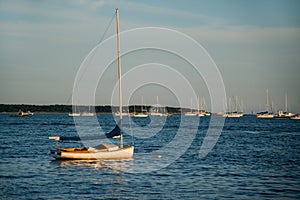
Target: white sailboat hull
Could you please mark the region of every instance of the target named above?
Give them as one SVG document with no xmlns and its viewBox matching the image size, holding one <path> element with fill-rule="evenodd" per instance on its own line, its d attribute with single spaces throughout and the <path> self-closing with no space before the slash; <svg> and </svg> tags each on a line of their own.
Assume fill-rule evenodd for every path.
<svg viewBox="0 0 300 200">
<path fill-rule="evenodd" d="M 122 113 L 122 116 L 129 116 L 129 113 Z M 120 116 L 120 115 L 119 111 L 118 113 L 114 113 L 115 116 Z"/>
<path fill-rule="evenodd" d="M 122 148 L 116 150 L 108 151 L 110 150 L 102 151 L 97 151 L 93 152 L 83 148 L 66 148 L 57 150 L 52 152 L 53 155 L 55 159 L 62 160 L 112 160 L 129 159 L 133 157 L 134 150 L 134 146 L 130 146 Z"/>
<path fill-rule="evenodd" d="M 17 115 L 17 116 L 22 117 L 33 116 L 34 114 L 35 113 L 27 112 L 19 112 Z"/>
<path fill-rule="evenodd" d="M 196 116 L 202 117 L 206 116 L 206 113 L 204 112 L 200 112 L 196 114 L 198 115 Z"/>
<path fill-rule="evenodd" d="M 84 114 L 83 112 L 81 116 L 87 116 L 85 117 L 90 116 L 94 116 L 96 114 L 89 112 L 84 112 Z"/>
<path fill-rule="evenodd" d="M 68 116 L 72 117 L 76 117 L 80 116 L 80 113 L 69 113 Z"/>
<path fill-rule="evenodd" d="M 186 113 L 183 115 L 188 116 L 197 116 L 197 113 Z"/>
<path fill-rule="evenodd" d="M 300 120 L 300 115 L 296 115 L 298 116 L 291 117 L 291 119 L 296 120 Z"/>
<path fill-rule="evenodd" d="M 257 114 L 257 118 L 274 118 L 274 115 L 272 114 Z"/>
<path fill-rule="evenodd" d="M 148 114 L 136 114 L 134 115 L 133 116 L 133 117 L 138 118 L 147 118 L 148 116 Z"/>
<path fill-rule="evenodd" d="M 228 113 L 226 117 L 231 118 L 239 118 L 243 116 L 243 114 L 241 113 Z"/>
<path fill-rule="evenodd" d="M 163 114 L 162 113 L 154 112 L 149 114 L 152 116 L 163 116 Z"/>
</svg>

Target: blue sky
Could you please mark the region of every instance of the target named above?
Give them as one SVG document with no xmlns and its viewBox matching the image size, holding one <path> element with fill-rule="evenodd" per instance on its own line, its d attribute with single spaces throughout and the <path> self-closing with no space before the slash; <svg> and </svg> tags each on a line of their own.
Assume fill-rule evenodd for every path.
<svg viewBox="0 0 300 200">
<path fill-rule="evenodd" d="M 114 1 L 79 0 L 69 1 L 64 0 L 44 1 L 6 1 L 0 0 L 0 103 L 60 104 L 67 104 L 79 66 L 86 56 L 99 41 L 114 13 L 116 7 L 120 8 L 121 26 L 121 31 L 150 26 L 170 28 L 187 34 L 203 46 L 209 53 L 217 65 L 223 78 L 228 97 L 237 95 L 243 100 L 246 112 L 258 111 L 263 107 L 265 100 L 265 91 L 268 87 L 275 109 L 284 109 L 284 95 L 288 93 L 289 108 L 295 112 L 300 112 L 300 95 L 298 87 L 300 83 L 300 15 L 298 11 L 300 7 L 300 2 L 288 0 L 258 1 L 232 0 L 224 1 L 219 0 L 205 1 Z M 162 91 L 155 93 L 150 91 L 144 97 L 146 104 L 154 104 L 155 98 L 158 93 L 162 104 L 167 104 L 171 101 L 164 96 Z M 98 97 L 97 104 L 110 104 L 106 97 Z M 108 28 L 105 38 L 115 34 L 115 26 Z M 201 87 L 196 92 L 208 98 L 206 89 Z M 135 95 L 144 95 L 142 90 Z M 135 100 L 139 103 L 140 97 Z"/>
</svg>

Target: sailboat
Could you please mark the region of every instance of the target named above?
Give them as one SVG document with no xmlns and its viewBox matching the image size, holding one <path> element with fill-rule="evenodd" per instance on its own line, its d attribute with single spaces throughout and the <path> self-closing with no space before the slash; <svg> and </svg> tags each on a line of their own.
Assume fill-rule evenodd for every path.
<svg viewBox="0 0 300 200">
<path fill-rule="evenodd" d="M 18 110 L 20 111 L 15 115 L 19 117 L 25 117 L 32 116 L 35 114 L 29 111 L 25 112 L 22 111 L 22 110 Z"/>
<path fill-rule="evenodd" d="M 274 118 L 274 114 L 271 112 L 269 112 L 269 102 L 268 104 L 269 92 L 267 88 L 266 93 L 266 98 L 265 111 L 263 112 L 257 113 L 257 118 Z"/>
<path fill-rule="evenodd" d="M 300 113 L 298 114 L 297 114 L 292 117 L 291 118 L 291 119 L 296 120 L 300 120 Z"/>
<path fill-rule="evenodd" d="M 161 105 L 160 107 L 158 100 L 158 96 L 156 96 L 156 104 L 154 108 L 150 111 L 150 115 L 153 116 L 163 116 L 163 113 L 160 112 Z"/>
<path fill-rule="evenodd" d="M 204 98 L 201 98 L 201 101 L 198 95 L 198 102 L 200 105 L 200 110 L 198 110 L 198 112 L 197 116 L 202 117 L 206 116 L 206 113 L 204 109 Z"/>
<path fill-rule="evenodd" d="M 197 116 L 197 113 L 195 112 L 193 112 L 192 103 L 192 97 L 191 99 L 191 103 L 190 112 L 187 112 L 183 114 L 186 116 Z"/>
<path fill-rule="evenodd" d="M 300 120 L 300 114 L 296 115 L 295 114 L 292 118 L 291 116 L 291 119 L 296 120 Z"/>
<path fill-rule="evenodd" d="M 75 102 L 74 111 L 74 112 L 68 114 L 68 116 L 73 117 L 79 117 L 81 115 L 80 112 L 77 111 L 77 106 Z"/>
<path fill-rule="evenodd" d="M 203 97 L 200 99 L 198 96 L 198 101 L 200 105 L 200 110 L 198 110 L 198 112 L 197 116 L 202 117 L 206 116 L 210 116 L 210 113 L 206 111 L 206 107 L 205 98 Z"/>
<path fill-rule="evenodd" d="M 285 96 L 285 111 L 280 110 L 276 116 L 274 117 L 279 118 L 290 118 L 294 116 L 294 114 L 290 112 L 288 112 L 287 94 Z"/>
<path fill-rule="evenodd" d="M 118 68 L 119 90 L 119 104 L 120 119 L 119 123 L 111 132 L 104 135 L 103 138 L 108 138 L 119 137 L 120 141 L 120 145 L 119 146 L 112 144 L 101 144 L 93 147 L 85 148 L 86 147 L 78 148 L 59 148 L 55 150 L 51 151 L 51 153 L 55 159 L 66 160 L 70 159 L 81 160 L 103 160 L 114 159 L 112 160 L 121 159 L 129 159 L 133 157 L 134 149 L 134 145 L 123 147 L 122 124 L 122 85 L 120 53 L 120 36 L 119 19 L 118 8 L 116 8 L 116 13 L 117 35 L 117 39 L 118 53 L 117 51 L 118 59 Z M 50 137 L 48 138 L 58 141 L 64 139 L 64 138 L 56 136 L 57 137 Z M 95 137 L 98 139 L 100 137 Z"/>
<path fill-rule="evenodd" d="M 80 115 L 82 116 L 89 117 L 94 116 L 94 114 L 95 113 L 91 112 L 90 107 L 90 103 L 89 101 L 88 112 L 84 112 Z"/>
<path fill-rule="evenodd" d="M 143 103 L 143 96 L 141 97 L 142 103 L 141 108 L 141 112 L 135 112 L 133 116 L 133 117 L 140 118 L 147 118 L 148 117 L 148 113 L 147 110 L 144 109 L 143 106 L 144 108 Z"/>
<path fill-rule="evenodd" d="M 122 116 L 129 116 L 130 114 L 128 112 L 124 111 L 122 112 Z M 115 112 L 114 115 L 117 116 L 117 117 L 121 115 L 119 111 L 117 112 Z"/>
<path fill-rule="evenodd" d="M 231 103 L 231 112 L 226 114 L 228 115 L 225 117 L 232 118 L 239 118 L 243 116 L 243 113 L 242 112 L 238 112 L 238 96 L 236 96 L 235 99 L 235 104 L 234 101 L 234 97 L 233 97 L 230 99 Z"/>
</svg>

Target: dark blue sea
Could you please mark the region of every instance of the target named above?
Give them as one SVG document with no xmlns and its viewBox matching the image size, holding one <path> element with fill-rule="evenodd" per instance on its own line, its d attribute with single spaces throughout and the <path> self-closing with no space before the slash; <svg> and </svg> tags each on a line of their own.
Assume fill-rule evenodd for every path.
<svg viewBox="0 0 300 200">
<path fill-rule="evenodd" d="M 0 131 L 1 149 L 0 172 L 1 186 L 0 199 L 300 199 L 300 121 L 288 119 L 258 119 L 254 116 L 247 116 L 235 119 L 226 118 L 221 134 L 214 137 L 209 137 L 205 139 L 208 129 L 217 130 L 221 125 L 210 127 L 210 117 L 204 117 L 200 119 L 196 117 L 183 117 L 179 115 L 173 115 L 167 118 L 132 119 L 131 121 L 124 119 L 124 133 L 124 144 L 130 144 L 134 138 L 135 154 L 133 160 L 115 161 L 55 161 L 50 154 L 50 150 L 56 148 L 56 142 L 48 139 L 49 136 L 78 136 L 74 120 L 65 114 L 36 114 L 31 117 L 12 117 L 8 114 L 0 114 Z M 87 118 L 76 123 L 80 130 L 85 130 L 90 134 L 101 134 L 110 130 L 115 126 L 114 116 L 107 114 L 97 115 L 98 124 L 91 122 Z M 204 141 L 214 144 L 212 149 L 204 157 L 199 157 L 199 152 Z M 76 141 L 66 141 L 59 146 L 79 146 L 83 143 Z M 113 143 L 119 140 L 111 139 Z"/>
</svg>

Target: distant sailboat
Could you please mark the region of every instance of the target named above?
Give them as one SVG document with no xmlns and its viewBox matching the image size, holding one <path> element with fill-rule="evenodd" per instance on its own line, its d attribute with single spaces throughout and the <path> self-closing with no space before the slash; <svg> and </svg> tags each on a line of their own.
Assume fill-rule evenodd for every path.
<svg viewBox="0 0 300 200">
<path fill-rule="evenodd" d="M 118 9 L 116 9 L 117 36 L 117 40 L 118 52 L 117 50 L 118 58 L 118 67 L 119 89 L 119 103 L 120 121 L 118 125 L 109 133 L 104 135 L 103 138 L 107 138 L 120 137 L 120 144 L 119 146 L 112 144 L 101 144 L 93 147 L 85 148 L 86 147 L 80 148 L 59 148 L 50 152 L 56 159 L 75 159 L 88 160 L 105 159 L 103 160 L 112 159 L 128 159 L 133 157 L 134 149 L 134 145 L 123 147 L 122 124 L 122 77 L 121 73 L 120 50 L 120 41 L 119 24 Z M 49 139 L 57 140 L 61 140 L 61 137 L 49 137 Z"/>
<path fill-rule="evenodd" d="M 238 96 L 234 97 L 236 98 L 232 97 L 230 100 L 231 102 L 231 112 L 227 113 L 226 116 L 226 117 L 231 118 L 239 118 L 243 116 L 244 114 L 241 112 L 239 112 L 238 105 L 239 105 L 238 100 Z M 234 101 L 235 98 L 235 103 Z"/>
<path fill-rule="evenodd" d="M 142 103 L 141 107 L 141 111 L 139 112 L 135 112 L 133 116 L 133 117 L 140 118 L 147 118 L 148 117 L 148 113 L 147 110 L 144 109 L 143 100 L 143 95 L 141 98 Z"/>
<path fill-rule="evenodd" d="M 153 116 L 163 116 L 163 113 L 160 111 L 161 107 L 159 104 L 158 100 L 158 96 L 156 96 L 156 104 L 152 110 L 150 111 L 150 115 Z"/>
<path fill-rule="evenodd" d="M 198 113 L 197 112 L 193 112 L 192 104 L 192 100 L 191 98 L 191 103 L 190 112 L 187 112 L 183 114 L 186 116 L 197 116 Z"/>
<path fill-rule="evenodd" d="M 131 115 L 127 112 L 123 111 L 122 114 L 122 116 L 128 116 Z M 121 115 L 119 111 L 117 112 L 115 112 L 114 115 L 116 116 L 120 116 Z"/>
<path fill-rule="evenodd" d="M 257 113 L 257 118 L 274 118 L 274 116 L 273 112 L 269 112 L 269 102 L 268 97 L 269 99 L 269 92 L 267 88 L 266 93 L 266 98 L 265 111 L 263 112 Z"/>
<path fill-rule="evenodd" d="M 198 96 L 198 100 L 200 104 L 200 110 L 198 110 L 198 112 L 197 116 L 203 117 L 206 116 L 210 116 L 210 113 L 206 111 L 206 106 L 204 97 L 201 98 L 201 101 L 199 97 Z"/>
<path fill-rule="evenodd" d="M 81 115 L 80 112 L 77 111 L 77 106 L 76 101 L 74 107 L 74 112 L 68 114 L 68 116 L 73 117 L 79 117 Z"/>
<path fill-rule="evenodd" d="M 34 115 L 35 114 L 29 111 L 25 112 L 24 112 L 21 110 L 20 109 L 16 116 L 21 117 L 29 117 Z"/>
<path fill-rule="evenodd" d="M 296 115 L 292 117 L 291 118 L 291 119 L 296 120 L 300 120 L 300 114 Z"/>
<path fill-rule="evenodd" d="M 90 112 L 84 112 L 80 115 L 82 116 L 89 117 L 90 116 L 94 116 L 94 113 Z"/>
<path fill-rule="evenodd" d="M 95 113 L 91 112 L 90 107 L 90 103 L 89 101 L 88 112 L 83 112 L 81 115 L 81 116 L 90 117 L 95 115 Z"/>
<path fill-rule="evenodd" d="M 280 110 L 276 116 L 274 117 L 281 118 L 290 118 L 294 116 L 294 114 L 290 112 L 288 112 L 288 106 L 287 93 L 285 96 L 285 111 Z"/>
<path fill-rule="evenodd" d="M 300 120 L 300 114 L 298 114 L 292 117 L 291 118 L 291 119 L 296 120 Z"/>
</svg>

